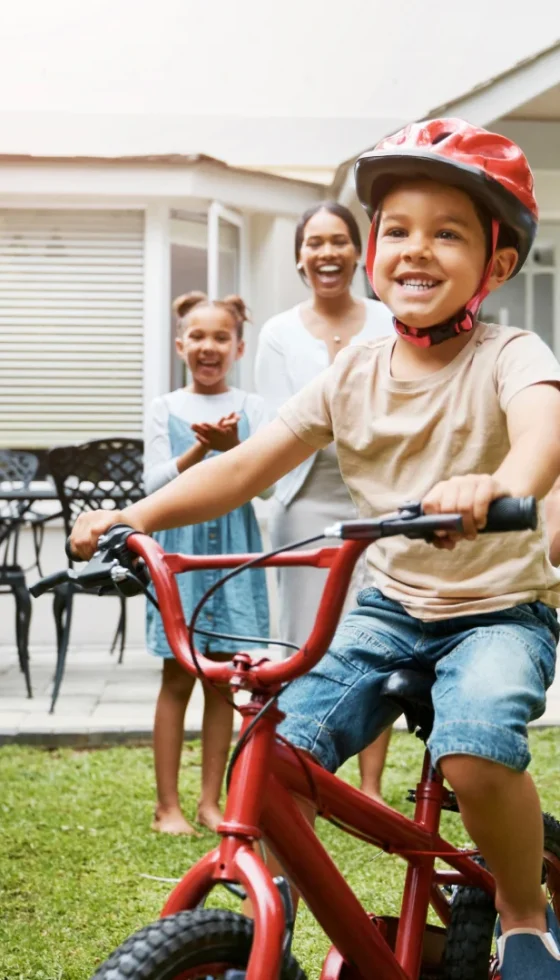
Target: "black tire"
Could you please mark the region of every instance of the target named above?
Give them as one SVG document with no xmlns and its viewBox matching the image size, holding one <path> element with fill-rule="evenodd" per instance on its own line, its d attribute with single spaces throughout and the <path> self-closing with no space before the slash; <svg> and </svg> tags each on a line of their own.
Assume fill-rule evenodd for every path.
<svg viewBox="0 0 560 980">
<path fill-rule="evenodd" d="M 492 900 L 481 890 L 469 887 L 460 887 L 456 890 L 452 903 L 451 920 L 447 933 L 443 975 L 444 980 L 489 980 L 492 976 L 491 949 L 496 921 L 496 912 Z M 548 814 L 543 814 L 545 837 L 545 849 L 560 859 L 560 823 Z M 547 878 L 543 864 L 543 884 Z"/>
<path fill-rule="evenodd" d="M 185 971 L 201 967 L 200 979 L 207 978 L 204 967 L 214 964 L 233 969 L 243 969 L 247 966 L 253 937 L 253 922 L 244 916 L 227 911 L 208 909 L 185 911 L 163 918 L 139 931 L 128 939 L 98 968 L 92 980 L 174 980 L 178 980 Z M 282 969 L 281 980 L 306 980 L 306 976 L 291 956 Z"/>
</svg>

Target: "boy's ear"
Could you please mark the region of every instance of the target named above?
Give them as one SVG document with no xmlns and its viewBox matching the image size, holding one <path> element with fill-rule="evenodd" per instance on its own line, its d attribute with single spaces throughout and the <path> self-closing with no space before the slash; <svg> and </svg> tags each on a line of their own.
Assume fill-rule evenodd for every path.
<svg viewBox="0 0 560 980">
<path fill-rule="evenodd" d="M 489 292 L 496 290 L 508 280 L 512 274 L 518 261 L 518 253 L 516 249 L 512 247 L 505 247 L 497 250 L 494 256 L 492 270 L 487 285 Z"/>
<path fill-rule="evenodd" d="M 176 353 L 180 356 L 182 356 L 183 352 L 183 338 L 181 337 L 176 337 L 175 339 L 175 343 Z"/>
<path fill-rule="evenodd" d="M 235 360 L 239 360 L 243 355 L 245 351 L 245 341 L 241 339 L 237 343 L 237 350 Z"/>
</svg>

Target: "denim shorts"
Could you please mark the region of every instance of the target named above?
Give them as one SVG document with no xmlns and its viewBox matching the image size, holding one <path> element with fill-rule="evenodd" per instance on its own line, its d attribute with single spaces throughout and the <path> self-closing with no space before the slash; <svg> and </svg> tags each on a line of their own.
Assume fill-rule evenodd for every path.
<svg viewBox="0 0 560 980">
<path fill-rule="evenodd" d="M 446 755 L 463 754 L 491 760 L 522 772 L 530 761 L 526 726 L 545 712 L 545 692 L 553 681 L 559 629 L 556 611 L 539 602 L 519 605 L 501 611 L 427 622 L 411 617 L 400 604 L 384 597 L 378 590 L 369 587 L 358 595 L 358 607 L 342 620 L 328 652 L 311 671 L 288 686 L 279 699 L 279 708 L 287 715 L 278 732 L 295 745 L 310 752 L 321 765 L 333 773 L 347 759 L 361 751 L 398 718 L 399 710 L 379 692 L 385 677 L 399 668 L 433 669 L 436 679 L 432 691 L 435 719 L 428 745 L 435 765 Z"/>
</svg>

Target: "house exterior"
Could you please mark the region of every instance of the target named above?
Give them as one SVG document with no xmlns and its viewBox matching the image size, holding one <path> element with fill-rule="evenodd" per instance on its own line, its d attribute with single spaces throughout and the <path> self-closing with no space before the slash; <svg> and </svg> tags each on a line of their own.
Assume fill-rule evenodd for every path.
<svg viewBox="0 0 560 980">
<path fill-rule="evenodd" d="M 368 222 L 353 193 L 352 163 L 358 154 L 411 119 L 454 114 L 509 135 L 522 145 L 534 170 L 542 223 L 539 238 L 523 274 L 485 304 L 485 313 L 500 322 L 522 324 L 538 331 L 560 356 L 560 43 L 550 44 L 550 12 L 537 0 L 530 25 L 523 10 L 511 7 L 507 39 L 497 4 L 473 0 L 470 22 L 460 19 L 461 6 L 431 0 L 402 19 L 400 9 L 376 11 L 375 28 L 386 40 L 368 64 L 365 38 L 347 35 L 347 22 L 359 0 L 350 0 L 344 23 L 326 28 L 329 43 L 310 59 L 300 34 L 316 39 L 307 6 L 298 5 L 298 35 L 278 24 L 278 44 L 267 51 L 271 64 L 251 73 L 238 51 L 237 72 L 209 76 L 196 45 L 180 73 L 172 56 L 163 76 L 139 60 L 130 42 L 95 75 L 97 20 L 90 20 L 92 59 L 80 62 L 73 47 L 64 47 L 45 13 L 26 29 L 20 19 L 18 37 L 32 47 L 22 64 L 16 43 L 0 68 L 11 81 L 11 102 L 0 94 L 0 446 L 45 447 L 110 435 L 142 435 L 143 415 L 152 398 L 182 383 L 175 358 L 170 306 L 173 296 L 196 287 L 216 296 L 239 291 L 252 310 L 253 326 L 247 330 L 247 353 L 239 368 L 238 382 L 250 390 L 258 331 L 266 318 L 307 295 L 294 269 L 293 236 L 299 214 L 314 202 L 333 196 L 352 208 L 366 236 Z M 420 14 L 439 18 L 438 50 L 454 50 L 453 72 L 443 71 L 430 46 L 417 47 Z M 95 615 L 95 600 L 83 599 L 84 614 L 74 627 L 73 642 L 106 642 L 108 626 Z M 32 641 L 53 643 L 49 598 L 35 604 Z M 46 572 L 60 566 L 60 532 L 53 530 L 46 540 Z M 193 4 L 161 0 L 161 17 L 186 18 Z M 72 9 L 68 30 L 80 31 L 91 12 Z M 0 619 L 0 643 L 14 643 L 11 616 Z M 49 32 L 50 69 L 39 78 L 44 34 Z M 126 0 L 98 1 L 117 22 Z M 142 642 L 142 616 L 131 617 L 131 639 Z M 187 74 L 182 94 L 196 88 L 197 102 L 180 103 L 178 89 Z M 356 292 L 367 291 L 364 274 L 356 275 Z M 280 65 L 273 64 L 279 44 L 285 44 Z M 483 37 L 475 13 L 485 16 Z M 290 0 L 282 10 L 289 22 Z"/>
<path fill-rule="evenodd" d="M 350 206 L 367 234 L 367 220 L 354 195 L 352 163 L 358 153 L 411 119 L 447 113 L 498 129 L 522 143 L 534 170 L 542 223 L 539 240 L 523 274 L 486 302 L 485 313 L 505 322 L 525 323 L 560 351 L 560 43 L 544 46 L 513 64 L 489 43 L 500 24 L 490 3 L 476 65 L 466 56 L 467 36 L 451 75 L 432 71 L 412 77 L 427 56 L 411 45 L 410 25 L 388 41 L 387 63 L 399 53 L 410 62 L 409 74 L 388 76 L 386 98 L 372 88 L 370 116 L 359 116 L 343 103 L 349 80 L 344 73 L 332 92 L 332 116 L 327 116 L 317 87 L 315 106 L 311 105 L 314 73 L 294 106 L 293 117 L 256 115 L 265 96 L 253 86 L 244 93 L 250 110 L 244 118 L 233 114 L 222 78 L 220 104 L 231 110 L 217 117 L 213 77 L 198 95 L 207 113 L 177 115 L 177 89 L 181 76 L 175 64 L 149 88 L 140 73 L 128 92 L 122 73 L 139 67 L 133 62 L 111 66 L 121 74 L 113 108 L 113 92 L 85 90 L 104 81 L 86 76 L 64 47 L 59 54 L 76 74 L 76 91 L 54 74 L 47 91 L 29 90 L 18 63 L 11 66 L 20 77 L 11 114 L 0 109 L 0 441 L 3 445 L 41 447 L 110 435 L 141 435 L 144 413 L 152 398 L 181 382 L 180 367 L 174 359 L 170 304 L 174 295 L 196 287 L 216 296 L 238 290 L 252 309 L 253 323 L 237 381 L 250 390 L 258 330 L 269 316 L 306 296 L 293 262 L 293 234 L 300 212 L 323 197 L 336 197 Z M 533 37 L 545 36 L 537 7 L 526 37 L 509 38 L 509 48 L 520 53 Z M 263 89 L 278 113 L 284 90 L 271 70 L 263 79 Z M 438 43 L 445 44 L 444 31 L 477 34 L 473 23 L 459 25 L 447 8 Z M 457 92 L 458 78 L 471 78 L 469 89 L 445 102 L 427 102 L 436 93 Z M 161 8 L 184 18 L 186 6 L 164 0 Z M 153 91 L 166 98 L 166 112 L 156 116 Z M 147 100 L 143 114 L 129 112 L 139 93 Z M 347 70 L 353 50 L 340 47 L 336 54 Z M 498 74 L 481 78 L 485 64 L 505 66 Z M 361 61 L 355 65 L 356 78 L 363 87 L 367 74 Z M 356 98 L 365 114 L 368 100 L 356 85 Z M 283 86 L 295 100 L 294 79 L 288 75 Z M 356 276 L 357 291 L 367 289 L 363 275 Z M 229 162 L 202 155 L 209 148 Z M 52 100 L 65 98 L 64 113 Z"/>
<path fill-rule="evenodd" d="M 144 412 L 153 397 L 182 382 L 176 358 L 170 308 L 172 296 L 196 288 L 216 297 L 236 292 L 248 299 L 255 325 L 247 330 L 248 355 L 240 364 L 238 383 L 252 388 L 252 364 L 258 328 L 272 313 L 297 301 L 304 293 L 292 259 L 294 226 L 300 213 L 323 193 L 319 185 L 229 167 L 210 158 L 172 156 L 153 159 L 0 159 L 0 441 L 4 446 L 43 447 L 112 435 L 141 436 Z"/>
</svg>

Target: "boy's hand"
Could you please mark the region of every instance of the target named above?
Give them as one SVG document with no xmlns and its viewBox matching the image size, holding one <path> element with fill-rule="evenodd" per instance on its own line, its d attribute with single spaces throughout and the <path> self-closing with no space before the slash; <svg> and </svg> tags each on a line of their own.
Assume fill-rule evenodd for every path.
<svg viewBox="0 0 560 980">
<path fill-rule="evenodd" d="M 492 475 L 475 474 L 451 478 L 437 484 L 422 501 L 425 514 L 460 513 L 463 519 L 463 533 L 444 533 L 437 536 L 433 543 L 436 547 L 452 550 L 460 538 L 475 540 L 478 531 L 485 526 L 489 506 L 493 500 L 511 494 Z"/>
<path fill-rule="evenodd" d="M 197 438 L 209 449 L 220 452 L 225 452 L 239 445 L 238 430 L 237 426 L 239 419 L 239 415 L 235 413 L 231 414 L 220 419 L 217 424 L 204 423 L 192 424 L 191 427 Z"/>
<path fill-rule="evenodd" d="M 80 514 L 72 530 L 70 540 L 72 552 L 82 560 L 86 561 L 90 559 L 97 548 L 98 539 L 112 526 L 119 523 L 127 523 L 121 511 L 113 510 L 109 511 L 99 509 Z"/>
</svg>

